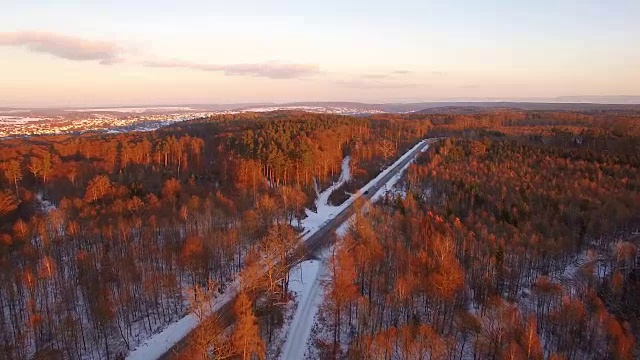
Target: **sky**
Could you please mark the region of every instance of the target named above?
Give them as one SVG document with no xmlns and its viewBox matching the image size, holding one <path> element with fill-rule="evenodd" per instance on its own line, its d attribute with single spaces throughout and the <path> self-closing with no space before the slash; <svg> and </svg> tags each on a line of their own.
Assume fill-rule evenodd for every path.
<svg viewBox="0 0 640 360">
<path fill-rule="evenodd" d="M 378 1 L 374 0 L 273 1 L 215 0 L 152 1 L 140 0 L 2 0 L 0 15 L 0 106 L 70 106 L 325 101 L 400 102 L 489 99 L 533 99 L 574 96 L 640 95 L 640 1 L 634 0 L 441 1 L 419 0 Z"/>
</svg>

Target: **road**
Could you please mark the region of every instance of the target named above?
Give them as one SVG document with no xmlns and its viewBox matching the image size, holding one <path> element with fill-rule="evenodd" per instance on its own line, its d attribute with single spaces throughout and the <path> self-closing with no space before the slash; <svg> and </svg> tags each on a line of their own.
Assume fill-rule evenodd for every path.
<svg viewBox="0 0 640 360">
<path fill-rule="evenodd" d="M 329 220 L 303 243 L 293 251 L 287 262 L 289 267 L 293 267 L 299 262 L 314 256 L 319 251 L 331 245 L 334 239 L 333 235 L 337 228 L 349 219 L 355 212 L 354 202 L 346 207 L 333 218 Z M 422 146 L 418 146 L 401 160 L 393 164 L 391 169 L 374 184 L 364 192 L 360 193 L 360 197 L 368 201 L 394 177 L 406 165 L 415 158 L 422 149 L 434 140 L 426 140 Z M 234 323 L 235 318 L 233 312 L 233 306 L 235 299 L 234 298 L 224 304 L 211 316 L 202 322 L 213 321 L 218 321 L 220 325 L 227 327 Z M 192 332 L 182 339 L 160 357 L 160 360 L 174 359 L 188 343 L 191 336 Z"/>
<path fill-rule="evenodd" d="M 354 213 L 355 209 L 352 203 L 335 216 L 334 218 L 326 222 L 322 228 L 318 229 L 316 233 L 309 237 L 305 243 L 301 246 L 308 256 L 312 256 L 320 250 L 331 245 L 332 235 L 336 229 L 351 217 Z M 390 171 L 365 192 L 360 195 L 363 198 L 368 201 L 381 189 L 406 165 L 415 158 L 416 155 L 426 146 L 431 142 L 427 141 L 424 145 L 416 148 L 407 156 L 401 161 L 395 164 L 392 170 Z M 306 257 L 298 257 L 298 259 L 303 259 Z"/>
</svg>

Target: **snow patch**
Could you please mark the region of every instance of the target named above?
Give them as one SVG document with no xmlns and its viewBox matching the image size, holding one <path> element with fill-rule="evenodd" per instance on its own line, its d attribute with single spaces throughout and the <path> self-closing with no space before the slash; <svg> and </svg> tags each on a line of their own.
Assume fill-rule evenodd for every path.
<svg viewBox="0 0 640 360">
<path fill-rule="evenodd" d="M 42 193 L 36 193 L 36 198 L 40 205 L 40 209 L 45 213 L 48 213 L 57 209 L 57 207 L 51 203 L 51 201 L 44 199 Z"/>
<path fill-rule="evenodd" d="M 343 205 L 333 206 L 328 204 L 328 199 L 333 192 L 351 179 L 350 166 L 350 156 L 346 156 L 341 163 L 341 174 L 337 182 L 334 183 L 328 188 L 322 192 L 317 194 L 317 198 L 315 202 L 316 211 L 305 209 L 307 217 L 301 221 L 301 226 L 303 227 L 305 235 L 304 240 L 311 236 L 316 231 L 323 226 L 323 224 L 334 217 L 344 209 Z"/>
</svg>

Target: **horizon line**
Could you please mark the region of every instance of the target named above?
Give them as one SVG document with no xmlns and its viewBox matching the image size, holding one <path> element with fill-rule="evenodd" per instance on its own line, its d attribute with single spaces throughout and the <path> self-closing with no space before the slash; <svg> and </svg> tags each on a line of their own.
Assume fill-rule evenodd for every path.
<svg viewBox="0 0 640 360">
<path fill-rule="evenodd" d="M 37 110 L 87 109 L 99 107 L 104 108 L 133 107 L 147 108 L 160 107 L 211 106 L 281 106 L 307 104 L 326 104 L 337 103 L 371 105 L 392 105 L 452 103 L 502 103 L 557 104 L 583 104 L 606 105 L 640 105 L 640 95 L 594 95 L 574 96 L 570 96 L 517 98 L 452 98 L 417 100 L 372 102 L 348 100 L 310 100 L 277 102 L 273 101 L 255 102 L 212 102 L 208 103 L 198 102 L 152 103 L 99 103 L 87 105 L 53 106 L 31 105 L 27 106 L 11 105 L 1 105 L 0 109 L 7 110 L 15 110 L 19 109 L 30 110 Z"/>
</svg>

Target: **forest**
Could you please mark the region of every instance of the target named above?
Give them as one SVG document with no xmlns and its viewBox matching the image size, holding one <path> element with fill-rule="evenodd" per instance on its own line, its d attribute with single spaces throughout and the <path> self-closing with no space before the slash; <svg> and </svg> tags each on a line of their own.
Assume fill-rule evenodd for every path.
<svg viewBox="0 0 640 360">
<path fill-rule="evenodd" d="M 331 257 L 326 294 L 314 341 L 316 359 L 638 359 L 640 259 L 640 143 L 637 118 L 583 118 L 578 114 L 565 114 L 559 119 L 550 114 L 522 114 L 507 121 L 488 118 L 432 119 L 435 132 L 448 137 L 419 158 L 404 177 L 404 196 L 389 197 L 358 218 Z"/>
<path fill-rule="evenodd" d="M 322 309 L 313 337 L 313 359 L 630 359 L 639 358 L 640 278 L 640 115 L 622 112 L 562 112 L 497 109 L 473 114 L 384 114 L 362 117 L 286 112 L 221 115 L 180 123 L 149 132 L 44 136 L 0 140 L 0 359 L 122 359 L 143 340 L 191 312 L 201 317 L 211 299 L 220 298 L 236 277 L 242 279 L 243 288 L 235 302 L 236 323 L 229 332 L 213 319 L 198 327 L 181 357 L 185 359 L 212 358 L 264 359 L 289 299 L 286 256 L 299 242 L 299 221 L 314 201 L 317 188 L 325 188 L 339 176 L 342 159 L 349 155 L 352 179 L 341 192 L 351 193 L 423 138 L 442 138 L 408 168 L 397 193 L 358 213 L 345 237 L 338 239 L 330 259 Z M 339 193 L 332 201 L 345 201 Z"/>
<path fill-rule="evenodd" d="M 122 358 L 142 340 L 193 310 L 192 303 L 206 294 L 219 294 L 258 252 L 274 251 L 297 240 L 295 220 L 304 215 L 303 209 L 313 203 L 316 186 L 323 187 L 339 174 L 341 159 L 350 154 L 354 177 L 365 180 L 376 175 L 380 167 L 426 136 L 431 125 L 428 120 L 378 119 L 282 112 L 265 114 L 222 115 L 183 123 L 150 132 L 46 136 L 0 141 L 2 184 L 0 198 L 0 359 L 39 359 Z"/>
</svg>

